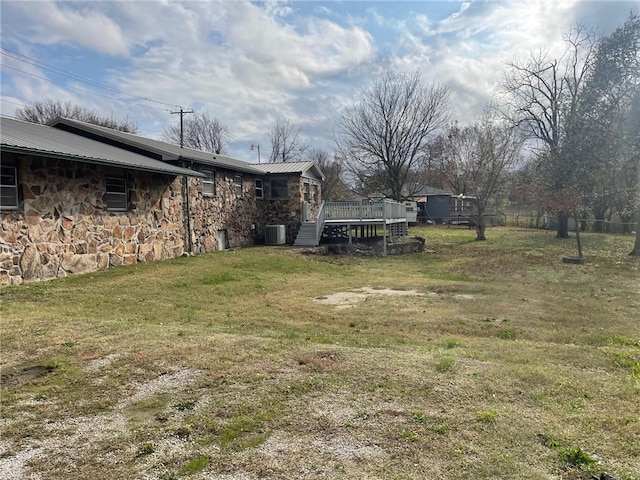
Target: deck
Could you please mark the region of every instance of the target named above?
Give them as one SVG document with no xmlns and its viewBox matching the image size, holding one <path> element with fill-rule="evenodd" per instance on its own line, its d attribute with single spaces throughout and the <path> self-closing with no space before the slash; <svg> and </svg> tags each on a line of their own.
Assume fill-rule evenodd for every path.
<svg viewBox="0 0 640 480">
<path fill-rule="evenodd" d="M 316 220 L 302 224 L 294 245 L 303 246 L 317 246 L 322 239 L 332 240 L 343 239 L 350 243 L 355 239 L 372 238 L 382 236 L 386 245 L 387 239 L 406 235 L 408 228 L 406 206 L 401 203 L 386 199 L 376 200 L 363 199 L 358 201 L 346 202 L 324 202 L 319 211 Z"/>
</svg>

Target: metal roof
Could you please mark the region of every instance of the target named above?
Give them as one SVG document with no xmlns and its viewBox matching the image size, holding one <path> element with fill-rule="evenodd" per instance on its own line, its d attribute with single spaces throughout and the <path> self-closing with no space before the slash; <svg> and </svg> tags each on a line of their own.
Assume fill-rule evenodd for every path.
<svg viewBox="0 0 640 480">
<path fill-rule="evenodd" d="M 264 173 L 273 174 L 298 173 L 303 175 L 314 168 L 317 174 L 320 179 L 324 179 L 324 176 L 322 172 L 315 162 L 311 161 L 304 161 L 302 162 L 281 162 L 261 164 L 252 164 L 252 166 L 260 170 Z"/>
<path fill-rule="evenodd" d="M 179 167 L 94 140 L 48 126 L 9 118 L 0 117 L 0 141 L 2 150 L 7 151 L 53 157 L 88 163 L 92 163 L 173 175 L 202 176 L 199 172 Z"/>
<path fill-rule="evenodd" d="M 60 117 L 49 123 L 53 127 L 67 126 L 76 131 L 86 132 L 95 135 L 159 155 L 165 161 L 175 161 L 184 160 L 211 166 L 259 175 L 263 172 L 246 162 L 223 155 L 210 153 L 188 148 L 182 148 L 177 145 L 132 134 L 67 118 Z"/>
<path fill-rule="evenodd" d="M 425 186 L 418 191 L 416 192 L 411 196 L 421 196 L 436 195 L 449 196 L 453 195 L 451 192 L 433 187 Z"/>
</svg>

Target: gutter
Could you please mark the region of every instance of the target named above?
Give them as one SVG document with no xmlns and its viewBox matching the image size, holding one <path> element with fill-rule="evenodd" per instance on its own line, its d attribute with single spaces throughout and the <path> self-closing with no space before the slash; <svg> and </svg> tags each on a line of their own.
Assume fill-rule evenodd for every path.
<svg viewBox="0 0 640 480">
<path fill-rule="evenodd" d="M 189 179 L 187 175 L 184 175 L 184 185 L 186 202 L 185 203 L 186 212 L 187 234 L 187 246 L 189 255 L 193 255 L 193 247 L 191 227 L 190 197 L 189 184 Z M 182 168 L 186 168 L 186 162 L 183 162 L 184 167 Z M 194 164 L 191 162 L 191 166 Z"/>
<path fill-rule="evenodd" d="M 170 175 L 179 175 L 197 177 L 205 177 L 197 171 L 192 171 L 188 174 L 184 171 L 175 171 L 129 164 L 105 159 L 90 157 L 85 157 L 57 152 L 18 147 L 2 144 L 1 148 L 2 152 L 30 155 L 57 159 L 74 161 L 84 163 L 95 164 L 105 166 L 116 167 L 133 170 Z"/>
</svg>

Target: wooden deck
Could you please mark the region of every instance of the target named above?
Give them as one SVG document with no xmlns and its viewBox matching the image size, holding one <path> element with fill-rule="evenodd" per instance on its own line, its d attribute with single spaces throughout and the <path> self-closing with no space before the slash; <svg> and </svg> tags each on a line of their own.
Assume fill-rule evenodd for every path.
<svg viewBox="0 0 640 480">
<path fill-rule="evenodd" d="M 331 241 L 341 239 L 346 240 L 350 243 L 355 239 L 373 238 L 382 236 L 386 245 L 387 239 L 406 235 L 408 228 L 406 208 L 404 204 L 385 199 L 377 200 L 364 199 L 356 202 L 323 202 L 315 221 L 303 223 L 294 244 L 300 246 L 316 246 L 324 239 Z"/>
</svg>

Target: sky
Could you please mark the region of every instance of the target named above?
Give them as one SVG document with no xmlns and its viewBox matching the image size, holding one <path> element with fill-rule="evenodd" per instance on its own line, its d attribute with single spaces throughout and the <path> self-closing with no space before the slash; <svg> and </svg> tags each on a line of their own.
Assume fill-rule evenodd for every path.
<svg viewBox="0 0 640 480">
<path fill-rule="evenodd" d="M 342 111 L 354 103 L 376 75 L 388 68 L 401 72 L 420 71 L 425 82 L 450 86 L 452 118 L 463 124 L 471 123 L 499 93 L 498 85 L 510 60 L 526 58 L 532 52 L 543 50 L 554 56 L 562 55 L 562 35 L 580 23 L 606 36 L 640 8 L 639 1 L 536 0 L 494 1 L 218 1 L 0 1 L 2 62 L 1 79 L 1 114 L 12 116 L 19 107 L 47 98 L 78 104 L 115 118 L 129 118 L 144 136 L 159 138 L 167 125 L 178 124 L 179 116 L 171 113 L 181 107 L 207 113 L 229 127 L 228 155 L 251 162 L 257 161 L 257 151 L 249 146 L 260 145 L 263 162 L 270 152 L 269 132 L 279 117 L 301 127 L 301 138 L 312 147 L 330 151 L 334 126 Z"/>
</svg>

